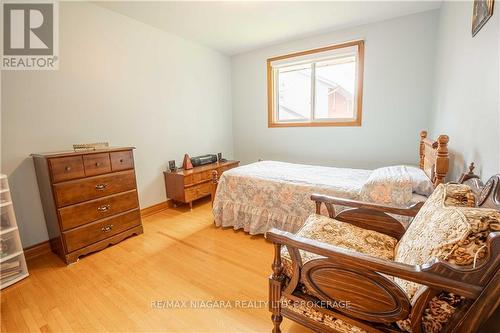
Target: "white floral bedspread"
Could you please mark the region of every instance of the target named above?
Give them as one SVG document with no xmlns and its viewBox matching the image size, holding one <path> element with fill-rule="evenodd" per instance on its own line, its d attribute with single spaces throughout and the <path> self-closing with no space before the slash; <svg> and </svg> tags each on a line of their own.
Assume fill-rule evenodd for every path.
<svg viewBox="0 0 500 333">
<path fill-rule="evenodd" d="M 369 170 L 315 166 L 272 161 L 263 161 L 232 169 L 223 173 L 220 179 L 215 198 L 213 209 L 216 226 L 231 227 L 235 229 L 242 229 L 251 234 L 262 234 L 273 227 L 295 233 L 305 222 L 308 216 L 315 212 L 315 204 L 310 198 L 311 194 L 315 193 L 350 199 L 359 199 L 360 193 L 373 171 Z M 411 183 L 409 188 L 411 196 Z"/>
</svg>

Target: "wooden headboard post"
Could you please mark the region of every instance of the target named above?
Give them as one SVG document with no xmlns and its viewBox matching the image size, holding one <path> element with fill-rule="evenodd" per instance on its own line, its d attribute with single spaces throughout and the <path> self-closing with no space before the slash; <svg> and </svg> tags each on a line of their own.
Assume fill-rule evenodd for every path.
<svg viewBox="0 0 500 333">
<path fill-rule="evenodd" d="M 420 140 L 419 159 L 419 163 L 420 169 L 424 169 L 425 148 L 424 141 L 427 137 L 427 131 L 424 130 L 420 132 Z"/>
<path fill-rule="evenodd" d="M 444 183 L 447 173 L 449 169 L 449 154 L 448 147 L 449 137 L 446 135 L 440 135 L 437 140 L 438 144 L 436 161 L 435 168 L 435 178 L 434 185 L 436 186 L 440 184 Z"/>
<path fill-rule="evenodd" d="M 424 130 L 420 132 L 419 159 L 419 166 L 429 178 L 435 187 L 444 182 L 449 169 L 449 156 L 448 147 L 449 137 L 446 135 L 440 135 L 436 141 L 429 139 L 427 131 Z"/>
</svg>

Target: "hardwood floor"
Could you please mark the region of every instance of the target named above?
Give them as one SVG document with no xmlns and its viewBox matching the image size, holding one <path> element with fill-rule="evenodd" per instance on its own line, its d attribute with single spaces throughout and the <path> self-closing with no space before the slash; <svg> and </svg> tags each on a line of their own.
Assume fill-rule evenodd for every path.
<svg viewBox="0 0 500 333">
<path fill-rule="evenodd" d="M 55 255 L 49 254 L 35 258 L 29 262 L 30 277 L 1 291 L 1 332 L 101 332 L 105 331 L 122 332 L 126 331 L 161 332 L 270 332 L 272 327 L 269 313 L 264 303 L 259 309 L 260 301 L 267 301 L 268 293 L 267 276 L 271 273 L 272 247 L 262 236 L 252 237 L 242 231 L 222 230 L 214 226 L 210 203 L 206 201 L 195 205 L 191 213 L 187 207 L 171 209 L 144 218 L 144 234 L 83 258 L 75 264 L 67 266 Z M 198 301 L 199 306 L 210 301 L 242 301 L 245 307 L 225 309 L 204 309 L 164 308 L 158 301 Z M 284 318 L 282 326 L 284 332 L 311 332 L 303 327 Z"/>
</svg>

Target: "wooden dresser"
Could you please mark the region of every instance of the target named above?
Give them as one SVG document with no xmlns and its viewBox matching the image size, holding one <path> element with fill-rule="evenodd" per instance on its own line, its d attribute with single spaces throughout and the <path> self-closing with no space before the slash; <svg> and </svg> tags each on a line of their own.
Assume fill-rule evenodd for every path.
<svg viewBox="0 0 500 333">
<path fill-rule="evenodd" d="M 165 184 L 166 188 L 167 198 L 174 200 L 174 202 L 189 203 L 191 210 L 192 208 L 192 202 L 197 199 L 211 195 L 212 185 L 212 171 L 217 170 L 219 177 L 225 171 L 233 168 L 239 166 L 239 161 L 225 161 L 204 165 L 188 170 L 181 170 L 173 172 L 168 171 L 164 171 Z"/>
<path fill-rule="evenodd" d="M 133 147 L 122 147 L 83 152 L 68 152 L 33 154 L 39 189 L 52 250 L 56 253 L 68 264 L 77 261 L 80 256 L 103 249 L 109 245 L 117 243 L 134 234 L 141 234 L 143 231 L 139 207 L 133 156 Z"/>
</svg>

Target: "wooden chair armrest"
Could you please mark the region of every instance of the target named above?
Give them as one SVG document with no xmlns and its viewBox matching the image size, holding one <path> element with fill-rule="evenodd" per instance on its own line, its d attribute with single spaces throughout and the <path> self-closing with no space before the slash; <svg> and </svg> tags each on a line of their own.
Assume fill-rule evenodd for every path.
<svg viewBox="0 0 500 333">
<path fill-rule="evenodd" d="M 354 271 L 359 270 L 370 271 L 389 275 L 418 283 L 436 289 L 454 293 L 466 297 L 474 299 L 478 297 L 482 289 L 479 286 L 461 281 L 462 273 L 454 267 L 443 261 L 437 260 L 427 265 L 412 265 L 386 260 L 337 247 L 317 241 L 300 237 L 296 235 L 273 228 L 265 234 L 266 239 L 276 244 L 282 245 L 314 253 L 332 260 L 336 264 Z"/>
<path fill-rule="evenodd" d="M 311 199 L 316 202 L 317 206 L 324 202 L 327 205 L 339 205 L 348 207 L 352 207 L 375 211 L 389 213 L 403 216 L 407 216 L 414 217 L 418 212 L 424 203 L 425 202 L 419 202 L 411 206 L 406 208 L 402 208 L 394 207 L 371 203 L 355 200 L 339 198 L 316 194 L 311 195 Z"/>
</svg>

